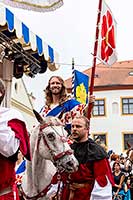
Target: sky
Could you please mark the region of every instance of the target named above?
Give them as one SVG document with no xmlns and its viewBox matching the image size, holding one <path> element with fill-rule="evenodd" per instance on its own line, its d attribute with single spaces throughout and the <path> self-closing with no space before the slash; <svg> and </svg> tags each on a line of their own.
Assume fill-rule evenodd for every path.
<svg viewBox="0 0 133 200">
<path fill-rule="evenodd" d="M 59 75 L 65 79 L 70 78 L 72 74 L 71 66 L 72 58 L 74 58 L 75 62 L 75 69 L 82 71 L 92 66 L 93 57 L 91 53 L 93 53 L 96 27 L 97 15 L 98 6 L 99 0 L 64 0 L 64 5 L 55 11 L 42 13 L 13 8 L 9 7 L 12 12 L 24 23 L 30 28 L 30 30 L 42 38 L 45 42 L 53 47 L 59 54 L 59 58 L 60 66 L 59 70 L 52 72 L 48 71 L 42 75 L 38 74 L 35 78 L 25 77 L 24 78 L 28 91 L 33 93 L 36 98 L 36 103 L 35 107 L 39 110 L 42 105 L 43 105 L 44 99 L 43 89 L 46 87 L 48 80 L 52 75 Z M 116 45 L 118 56 L 118 61 L 133 60 L 133 28 L 132 24 L 133 14 L 132 10 L 133 8 L 133 0 L 106 0 L 106 2 L 112 11 L 115 18 L 117 22 L 117 32 Z"/>
</svg>

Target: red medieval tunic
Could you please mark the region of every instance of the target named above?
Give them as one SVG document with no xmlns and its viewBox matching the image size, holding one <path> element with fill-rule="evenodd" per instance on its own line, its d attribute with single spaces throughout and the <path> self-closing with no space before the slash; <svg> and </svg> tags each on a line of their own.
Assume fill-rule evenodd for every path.
<svg viewBox="0 0 133 200">
<path fill-rule="evenodd" d="M 93 140 L 89 139 L 88 141 L 81 143 L 74 143 L 70 146 L 74 151 L 75 156 L 79 162 L 79 167 L 78 171 L 71 174 L 66 174 L 62 176 L 63 188 L 62 192 L 61 193 L 61 200 L 83 200 L 98 199 L 103 200 L 101 199 L 111 200 L 112 198 L 112 185 L 114 185 L 114 182 L 113 177 L 107 157 L 106 153 L 101 146 L 97 145 Z M 95 182 L 97 182 L 100 187 L 100 190 L 99 187 L 95 189 Z M 108 187 L 108 190 L 105 189 L 106 187 L 110 182 L 110 187 Z M 55 181 L 55 177 L 53 180 Z"/>
<path fill-rule="evenodd" d="M 19 140 L 19 145 L 18 147 L 26 158 L 30 160 L 30 156 L 29 139 L 25 123 L 23 122 L 17 114 L 17 112 L 14 112 L 14 110 L 4 108 L 0 108 L 0 124 L 4 124 L 3 127 L 3 132 L 0 130 L 1 137 L 0 142 L 2 144 L 6 143 L 6 141 L 2 141 L 2 137 L 4 138 L 3 134 L 5 130 L 5 135 L 6 134 L 9 132 L 4 129 L 7 127 L 4 127 L 6 123 L 6 126 L 11 128 L 12 133 L 13 133 L 11 137 L 13 137 Z M 15 172 L 15 165 L 17 158 L 17 152 L 11 153 L 13 154 L 9 156 L 7 155 L 3 155 L 3 152 L 1 147 L 0 158 L 0 200 L 15 200 L 19 199 L 18 194 L 16 189 L 15 180 L 16 177 Z M 14 145 L 15 147 L 15 144 L 9 144 L 9 149 L 11 145 Z M 5 144 L 4 146 L 3 144 L 3 150 L 4 148 Z M 4 116 L 3 120 L 2 117 L 2 116 Z M 7 135 L 7 139 L 8 137 L 8 135 Z"/>
</svg>

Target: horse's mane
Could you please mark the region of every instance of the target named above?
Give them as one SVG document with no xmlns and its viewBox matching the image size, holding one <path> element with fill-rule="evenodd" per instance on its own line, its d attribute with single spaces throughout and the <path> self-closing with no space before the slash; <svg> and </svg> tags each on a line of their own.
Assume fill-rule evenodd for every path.
<svg viewBox="0 0 133 200">
<path fill-rule="evenodd" d="M 59 118 L 52 116 L 48 116 L 43 119 L 43 124 L 48 124 L 50 126 L 56 126 L 63 125 Z"/>
</svg>

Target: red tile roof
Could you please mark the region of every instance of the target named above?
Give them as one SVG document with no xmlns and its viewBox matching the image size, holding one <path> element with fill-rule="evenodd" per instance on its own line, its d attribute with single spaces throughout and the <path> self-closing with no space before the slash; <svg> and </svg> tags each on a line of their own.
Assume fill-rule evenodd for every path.
<svg viewBox="0 0 133 200">
<path fill-rule="evenodd" d="M 131 61 L 125 61 L 117 62 L 113 65 L 110 67 L 106 66 L 102 64 L 98 64 L 96 67 L 95 74 L 94 86 L 94 90 L 101 90 L 106 88 L 110 89 L 117 88 L 122 89 L 126 88 L 133 89 L 133 60 L 129 60 Z M 70 78 L 65 81 L 67 89 L 70 91 L 72 86 L 71 82 L 71 78 Z M 88 69 L 82 72 L 86 74 L 91 78 L 91 68 Z M 128 74 L 132 72 L 132 76 Z"/>
</svg>

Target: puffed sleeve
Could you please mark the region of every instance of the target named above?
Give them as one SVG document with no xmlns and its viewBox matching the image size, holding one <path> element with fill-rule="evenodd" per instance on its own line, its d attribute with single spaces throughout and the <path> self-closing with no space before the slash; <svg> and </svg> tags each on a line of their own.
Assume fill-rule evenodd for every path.
<svg viewBox="0 0 133 200">
<path fill-rule="evenodd" d="M 15 138 L 19 140 L 20 141 L 20 145 L 19 147 L 23 155 L 29 160 L 31 160 L 30 151 L 30 147 L 29 138 L 25 123 L 22 121 L 17 119 L 13 119 L 9 121 L 8 124 L 11 128 L 12 130 L 15 134 Z"/>
<path fill-rule="evenodd" d="M 7 124 L 4 120 L 4 122 L 0 122 L 0 152 L 3 156 L 8 157 L 13 156 L 11 155 L 15 154 L 19 147 L 20 143 L 19 139 L 15 137 L 15 133 L 14 132 L 9 125 L 8 127 Z"/>
</svg>

